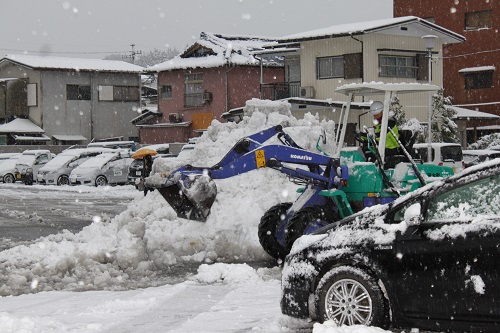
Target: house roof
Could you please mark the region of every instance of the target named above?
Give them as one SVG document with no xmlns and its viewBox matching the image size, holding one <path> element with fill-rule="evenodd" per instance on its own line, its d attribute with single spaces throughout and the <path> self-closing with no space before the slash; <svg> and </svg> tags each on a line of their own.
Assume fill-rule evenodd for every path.
<svg viewBox="0 0 500 333">
<path fill-rule="evenodd" d="M 140 73 L 144 71 L 143 67 L 128 63 L 123 61 L 94 59 L 71 58 L 59 57 L 24 55 L 16 54 L 14 55 L 6 55 L 4 58 L 0 59 L 0 67 L 9 63 L 13 63 L 19 65 L 32 69 L 45 70 L 68 70 L 87 71 L 110 72 L 117 72 Z"/>
<path fill-rule="evenodd" d="M 337 25 L 315 30 L 289 35 L 277 39 L 281 43 L 285 42 L 288 43 L 292 42 L 349 36 L 373 33 L 378 33 L 394 35 L 402 35 L 419 37 L 428 34 L 430 30 L 433 35 L 435 35 L 445 43 L 457 43 L 465 41 L 466 38 L 454 32 L 420 18 L 413 16 L 400 17 Z"/>
<path fill-rule="evenodd" d="M 21 118 L 16 118 L 8 123 L 0 125 L 0 133 L 25 133 L 34 134 L 36 133 L 41 134 L 46 132 L 43 129 L 31 122 L 30 120 Z"/>
<path fill-rule="evenodd" d="M 266 37 L 225 35 L 201 32 L 200 39 L 190 46 L 181 54 L 165 62 L 152 66 L 148 67 L 149 70 L 158 72 L 179 69 L 202 68 L 212 68 L 227 65 L 260 66 L 260 60 L 255 56 L 255 52 L 259 51 L 264 49 L 264 45 L 271 45 L 277 43 L 275 38 Z M 282 66 L 281 62 L 274 59 L 263 59 L 263 65 L 268 66 Z"/>
<path fill-rule="evenodd" d="M 456 114 L 453 118 L 453 119 L 458 120 L 496 120 L 500 119 L 500 116 L 498 116 L 494 114 L 483 112 L 468 109 L 455 106 L 451 106 L 447 105 L 446 108 L 449 109 L 453 110 L 457 113 Z"/>
</svg>

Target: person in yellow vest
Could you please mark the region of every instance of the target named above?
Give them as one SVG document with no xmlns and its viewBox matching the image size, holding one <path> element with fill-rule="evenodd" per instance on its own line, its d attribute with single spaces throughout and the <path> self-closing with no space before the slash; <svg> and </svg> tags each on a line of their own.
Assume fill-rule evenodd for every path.
<svg viewBox="0 0 500 333">
<path fill-rule="evenodd" d="M 391 157 L 399 154 L 397 138 L 399 138 L 399 131 L 394 118 L 390 117 L 388 120 L 388 128 L 392 129 L 392 130 L 396 136 L 395 138 L 389 130 L 387 132 L 385 150 L 385 163 L 384 167 L 387 168 L 394 167 L 392 161 Z M 380 140 L 381 125 L 383 113 L 383 103 L 379 101 L 376 101 L 371 104 L 369 113 L 373 116 L 373 133 L 378 144 Z M 357 131 L 355 135 L 357 141 L 363 144 L 363 150 L 367 156 L 367 161 L 372 161 L 376 160 L 375 156 L 368 150 L 367 145 L 367 136 L 361 132 Z"/>
<path fill-rule="evenodd" d="M 388 127 L 386 139 L 385 150 L 385 156 L 388 157 L 393 156 L 398 154 L 398 149 L 399 145 L 397 140 L 399 137 L 399 131 L 394 118 L 390 117 L 388 120 Z M 378 101 L 374 101 L 370 107 L 370 113 L 373 117 L 374 131 L 378 143 L 380 139 L 380 135 L 383 111 L 384 106 L 382 102 Z M 390 127 L 396 136 L 396 138 L 389 130 Z"/>
</svg>

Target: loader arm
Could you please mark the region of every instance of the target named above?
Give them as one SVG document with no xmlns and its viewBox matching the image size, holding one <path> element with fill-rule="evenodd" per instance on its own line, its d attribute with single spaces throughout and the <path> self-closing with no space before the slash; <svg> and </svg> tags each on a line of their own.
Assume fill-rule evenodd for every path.
<svg viewBox="0 0 500 333">
<path fill-rule="evenodd" d="M 328 190 L 338 187 L 339 183 L 348 177 L 346 167 L 341 167 L 338 159 L 305 150 L 299 147 L 288 134 L 284 133 L 281 126 L 276 126 L 239 140 L 220 162 L 211 167 L 199 167 L 186 165 L 176 170 L 169 175 L 162 186 L 157 187 L 159 191 L 180 217 L 201 221 L 205 221 L 209 214 L 217 192 L 213 179 L 225 179 L 264 167 L 269 167 L 285 174 L 298 182 L 316 185 Z M 282 144 L 264 145 L 265 142 L 277 135 Z M 296 165 L 306 166 L 307 170 Z"/>
</svg>

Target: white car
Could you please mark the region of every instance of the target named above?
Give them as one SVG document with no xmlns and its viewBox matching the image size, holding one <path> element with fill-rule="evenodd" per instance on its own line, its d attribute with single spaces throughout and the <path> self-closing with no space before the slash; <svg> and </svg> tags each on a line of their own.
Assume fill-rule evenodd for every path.
<svg viewBox="0 0 500 333">
<path fill-rule="evenodd" d="M 462 148 L 460 144 L 454 143 L 435 143 L 431 143 L 432 153 L 432 159 L 430 163 L 443 166 L 447 166 L 453 168 L 455 173 L 462 171 L 464 168 Z M 418 143 L 413 145 L 413 149 L 416 151 L 416 155 L 419 156 L 422 162 L 427 162 L 428 156 L 428 143 Z"/>
<path fill-rule="evenodd" d="M 66 185 L 70 185 L 69 177 L 72 170 L 80 165 L 87 160 L 104 152 L 112 152 L 113 149 L 96 147 L 94 148 L 85 148 L 67 149 L 59 154 L 45 165 L 39 169 L 37 176 L 37 180 L 39 184 Z"/>
<path fill-rule="evenodd" d="M 496 150 L 491 150 L 486 149 L 482 150 L 463 150 L 464 166 L 468 167 L 491 160 L 496 158 L 500 158 L 500 151 Z"/>
<path fill-rule="evenodd" d="M 88 184 L 86 185 L 104 186 L 108 184 L 127 184 L 128 180 L 128 169 L 133 160 L 128 152 L 122 150 L 122 151 L 103 153 L 89 159 L 71 171 L 70 178 L 71 185 Z"/>
<path fill-rule="evenodd" d="M 0 181 L 6 183 L 14 183 L 15 181 L 15 168 L 17 161 L 17 160 L 21 155 L 22 154 L 18 154 L 13 156 L 6 160 L 5 161 L 4 159 L 0 165 Z"/>
<path fill-rule="evenodd" d="M 56 155 L 47 150 L 39 149 L 41 150 L 25 150 L 22 154 L 17 161 L 15 168 L 15 181 L 19 181 L 23 182 L 28 185 L 32 185 L 34 181 L 37 177 L 38 170 L 51 160 Z"/>
</svg>

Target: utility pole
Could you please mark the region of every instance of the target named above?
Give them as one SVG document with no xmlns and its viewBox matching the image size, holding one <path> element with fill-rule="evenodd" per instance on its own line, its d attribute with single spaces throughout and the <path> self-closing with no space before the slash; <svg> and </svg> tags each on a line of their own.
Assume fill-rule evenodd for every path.
<svg viewBox="0 0 500 333">
<path fill-rule="evenodd" d="M 130 44 L 130 45 L 132 49 L 130 52 L 130 55 L 123 56 L 124 58 L 128 58 L 132 59 L 132 63 L 135 63 L 135 56 L 137 55 L 141 55 L 142 53 L 142 51 L 136 51 L 134 50 L 135 44 Z"/>
</svg>

